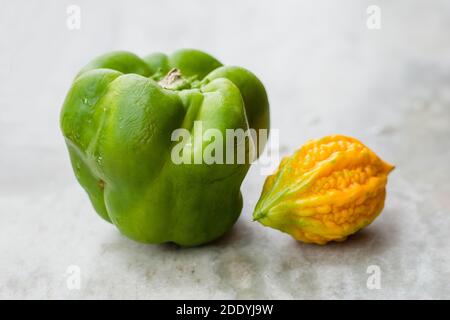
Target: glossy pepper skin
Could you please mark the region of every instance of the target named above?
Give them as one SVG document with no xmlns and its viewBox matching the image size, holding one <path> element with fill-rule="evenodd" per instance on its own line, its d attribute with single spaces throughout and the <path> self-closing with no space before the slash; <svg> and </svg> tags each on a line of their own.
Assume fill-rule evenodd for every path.
<svg viewBox="0 0 450 320">
<path fill-rule="evenodd" d="M 141 58 L 129 52 L 112 52 L 96 58 L 81 70 L 75 79 L 63 105 L 60 122 L 76 177 L 88 194 L 95 209 L 102 218 L 114 224 L 126 236 L 137 241 L 148 243 L 173 242 L 183 246 L 195 246 L 214 240 L 230 229 L 237 219 L 242 209 L 240 186 L 249 168 L 249 163 L 239 164 L 175 164 L 170 157 L 175 142 L 170 139 L 174 129 L 185 128 L 189 130 L 193 141 L 199 141 L 204 147 L 210 143 L 193 130 L 194 121 L 200 121 L 204 131 L 209 128 L 217 129 L 225 136 L 225 129 L 269 129 L 269 105 L 264 87 L 255 75 L 241 67 L 225 66 L 211 56 L 198 50 L 184 49 L 169 55 L 158 53 Z M 201 149 L 190 148 L 190 158 Z"/>
</svg>

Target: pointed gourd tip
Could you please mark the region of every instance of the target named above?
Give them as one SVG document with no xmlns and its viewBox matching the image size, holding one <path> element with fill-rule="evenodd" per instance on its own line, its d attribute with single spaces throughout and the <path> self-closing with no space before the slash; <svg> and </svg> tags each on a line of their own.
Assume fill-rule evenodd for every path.
<svg viewBox="0 0 450 320">
<path fill-rule="evenodd" d="M 253 221 L 257 221 L 263 218 L 267 215 L 265 212 L 261 211 L 257 210 L 259 211 L 254 211 L 253 216 Z"/>
<path fill-rule="evenodd" d="M 390 173 L 396 168 L 395 165 L 389 164 L 391 163 L 386 163 L 387 173 L 388 174 Z"/>
</svg>

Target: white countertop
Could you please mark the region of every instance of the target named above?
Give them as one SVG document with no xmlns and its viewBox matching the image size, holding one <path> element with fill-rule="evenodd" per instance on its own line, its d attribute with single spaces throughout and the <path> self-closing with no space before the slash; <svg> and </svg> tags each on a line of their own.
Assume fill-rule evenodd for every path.
<svg viewBox="0 0 450 320">
<path fill-rule="evenodd" d="M 0 15 L 0 289 L 0 298 L 193 298 L 376 298 L 450 298 L 450 40 L 450 3 L 446 1 L 377 1 L 381 11 L 381 30 L 368 30 L 366 9 L 371 1 L 225 1 L 141 1 L 80 1 L 10 2 L 2 4 Z M 317 246 L 298 243 L 288 236 L 251 221 L 251 213 L 260 193 L 264 179 L 257 166 L 252 167 L 243 183 L 244 209 L 235 227 L 223 238 L 209 245 L 183 250 L 172 245 L 147 245 L 136 243 L 120 235 L 115 228 L 97 217 L 85 193 L 75 180 L 58 123 L 60 107 L 73 77 L 82 66 L 98 54 L 117 49 L 129 50 L 141 55 L 156 51 L 169 52 L 182 47 L 199 48 L 211 53 L 226 64 L 242 65 L 256 73 L 266 86 L 271 104 L 272 128 L 280 128 L 281 152 L 287 155 L 309 139 L 335 133 L 356 136 L 397 168 L 390 176 L 385 210 L 373 224 L 344 243 Z M 69 30 L 66 26 L 66 9 L 71 3 L 81 7 L 81 30 Z M 370 265 L 380 270 L 380 289 L 368 289 Z M 80 272 L 80 289 L 67 286 L 71 269 Z"/>
</svg>

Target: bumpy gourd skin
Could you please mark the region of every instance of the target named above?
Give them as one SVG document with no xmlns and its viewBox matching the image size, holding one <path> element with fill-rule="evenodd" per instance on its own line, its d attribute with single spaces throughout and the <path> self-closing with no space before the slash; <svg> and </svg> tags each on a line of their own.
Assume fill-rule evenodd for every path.
<svg viewBox="0 0 450 320">
<path fill-rule="evenodd" d="M 222 235 L 236 222 L 242 208 L 241 184 L 249 167 L 249 163 L 241 164 L 174 164 L 171 159 L 171 150 L 176 142 L 170 140 L 174 129 L 183 128 L 190 130 L 193 141 L 200 141 L 204 150 L 210 141 L 205 141 L 193 128 L 194 121 L 201 121 L 204 130 L 216 128 L 225 136 L 225 129 L 269 128 L 269 108 L 266 92 L 260 81 L 251 73 L 243 68 L 222 66 L 216 59 L 201 51 L 184 49 L 169 55 L 157 53 L 142 59 L 130 52 L 115 52 L 104 55 L 94 60 L 81 70 L 68 93 L 61 112 L 61 126 L 77 179 L 87 192 L 95 209 L 101 217 L 117 226 L 122 233 L 135 240 L 148 243 L 174 242 L 184 246 L 191 246 L 206 243 Z M 176 67 L 185 78 L 171 87 L 162 87 L 161 82 L 166 74 Z M 196 147 L 189 149 L 191 159 L 201 150 Z"/>
<path fill-rule="evenodd" d="M 293 155 L 282 160 L 277 171 L 266 179 L 261 196 L 254 211 L 254 219 L 265 225 L 278 229 L 291 235 L 297 240 L 309 243 L 324 244 L 330 241 L 343 241 L 350 235 L 371 223 L 383 209 L 386 192 L 387 175 L 394 167 L 380 159 L 376 154 L 356 139 L 339 135 L 335 135 L 316 140 L 311 140 Z"/>
</svg>

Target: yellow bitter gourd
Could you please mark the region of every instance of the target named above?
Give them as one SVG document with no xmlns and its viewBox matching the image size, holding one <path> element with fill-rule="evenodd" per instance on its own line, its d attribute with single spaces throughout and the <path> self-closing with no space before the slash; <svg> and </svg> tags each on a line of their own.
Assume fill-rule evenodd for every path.
<svg viewBox="0 0 450 320">
<path fill-rule="evenodd" d="M 309 243 L 324 244 L 330 241 L 343 241 L 350 235 L 370 224 L 379 214 L 383 210 L 386 193 L 387 176 L 394 167 L 380 159 L 375 153 L 356 139 L 340 135 L 333 135 L 308 142 L 300 149 L 291 156 L 283 159 L 275 173 L 266 179 L 261 196 L 253 214 L 254 219 L 267 226 L 275 228 L 291 235 L 297 240 Z"/>
</svg>

